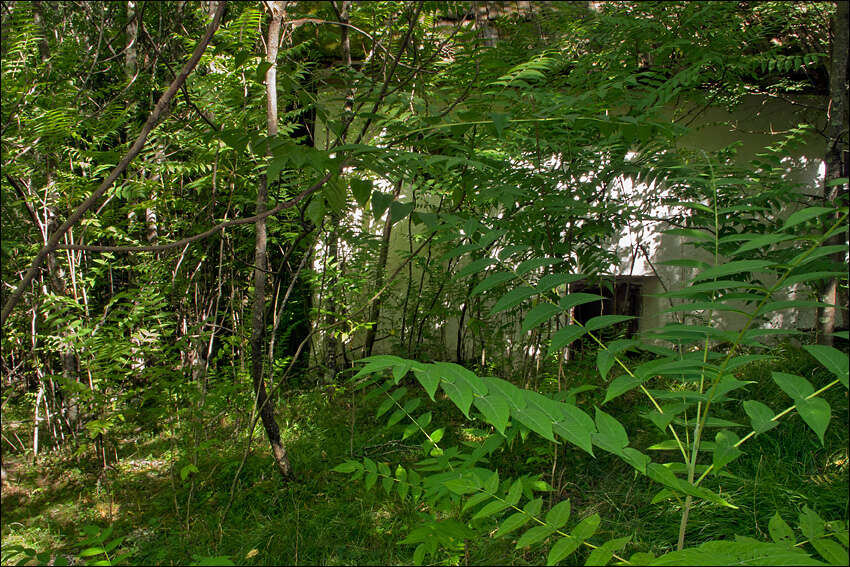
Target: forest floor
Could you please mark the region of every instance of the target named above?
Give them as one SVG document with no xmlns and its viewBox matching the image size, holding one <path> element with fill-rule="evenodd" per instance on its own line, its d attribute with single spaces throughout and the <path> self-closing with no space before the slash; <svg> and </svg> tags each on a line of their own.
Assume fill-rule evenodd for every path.
<svg viewBox="0 0 850 567">
<path fill-rule="evenodd" d="M 237 564 L 410 564 L 413 548 L 399 542 L 426 517 L 424 503 L 403 501 L 330 469 L 348 458 L 377 460 L 407 466 L 421 457 L 418 443 L 399 442 L 398 430 L 387 430 L 374 420 L 376 401 L 365 401 L 359 393 L 334 397 L 321 387 L 292 393 L 279 414 L 296 476 L 285 484 L 276 475 L 262 431 L 259 427 L 229 504 L 233 480 L 244 455 L 244 427 L 229 420 L 198 419 L 192 427 L 185 419 L 179 431 L 165 425 L 160 431 L 127 431 L 109 447 L 110 466 L 104 468 L 92 449 L 76 456 L 67 451 L 44 452 L 37 467 L 19 454 L 3 453 L 9 482 L 2 490 L 2 563 L 7 565 L 11 546 L 19 545 L 56 556 L 79 557 L 91 535 L 111 529 L 108 539 L 122 538 L 111 555 L 126 553 L 130 564 L 205 564 L 224 557 Z M 768 519 L 778 510 L 787 521 L 796 523 L 797 515 L 805 504 L 827 519 L 848 521 L 847 391 L 835 391 L 829 400 L 835 412 L 823 447 L 798 417 L 756 440 L 714 487 L 741 507 L 738 511 L 699 503 L 691 512 L 689 539 L 691 543 L 738 534 L 766 539 Z M 633 536 L 625 552 L 670 550 L 676 539 L 681 508 L 674 499 L 651 503 L 659 488 L 619 460 L 598 450 L 596 459 L 578 450 L 561 448 L 555 463 L 552 444 L 530 438 L 490 460 L 503 477 L 537 474 L 554 488 L 548 496 L 554 502 L 569 497 L 578 516 L 600 513 L 603 537 Z M 444 564 L 543 564 L 546 550 L 515 550 L 511 540 L 486 538 L 436 559 Z M 446 401 L 437 401 L 434 420 L 446 424 L 448 442 L 476 439 L 476 430 Z M 635 416 L 630 428 L 638 445 L 650 443 L 652 428 L 640 418 L 636 400 L 625 398 L 606 405 L 608 411 Z M 599 403 L 590 396 L 584 404 Z"/>
</svg>

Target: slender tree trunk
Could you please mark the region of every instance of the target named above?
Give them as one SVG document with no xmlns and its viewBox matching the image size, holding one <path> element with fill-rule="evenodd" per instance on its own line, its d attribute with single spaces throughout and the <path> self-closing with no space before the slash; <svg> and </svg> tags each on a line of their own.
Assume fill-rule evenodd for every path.
<svg viewBox="0 0 850 567">
<path fill-rule="evenodd" d="M 338 214 L 332 212 L 331 217 L 332 229 L 328 236 L 328 262 L 331 266 L 331 276 L 328 280 L 326 289 L 327 297 L 327 313 L 325 319 L 326 326 L 333 329 L 337 321 L 336 315 L 337 309 L 335 285 L 337 281 L 340 268 L 339 257 L 339 235 L 338 228 L 341 220 Z M 338 348 L 339 342 L 336 338 L 335 330 L 325 332 L 323 349 L 326 360 L 325 364 L 327 369 L 325 379 L 326 383 L 332 383 L 339 371 L 338 358 Z M 351 58 L 349 30 L 344 24 L 340 29 L 341 37 L 341 48 L 345 65 L 350 68 L 352 63 Z M 341 23 L 348 24 L 351 0 L 343 0 L 333 4 Z M 346 96 L 344 110 L 344 120 L 349 121 L 353 107 L 353 89 L 348 89 Z M 340 142 L 345 143 L 345 131 Z"/>
<path fill-rule="evenodd" d="M 391 207 L 388 208 L 386 213 L 387 217 L 384 225 L 378 263 L 376 267 L 375 289 L 379 290 L 383 287 L 389 248 L 390 239 L 392 231 L 392 222 Z M 373 325 L 368 329 L 364 345 L 364 356 L 371 356 L 376 337 L 382 302 L 382 298 L 380 297 L 375 299 L 370 309 L 369 320 Z M 403 183 L 403 180 L 399 180 L 394 191 L 392 203 L 396 201 L 400 194 Z"/>
<path fill-rule="evenodd" d="M 43 211 L 43 226 L 37 226 L 43 236 L 43 243 L 46 245 L 50 237 L 58 228 L 58 211 L 56 205 L 59 201 L 59 196 L 56 191 L 54 181 L 56 162 L 53 155 L 47 153 L 40 158 L 44 164 L 45 185 L 46 189 Z M 62 364 L 62 376 L 68 382 L 76 377 L 76 356 L 71 346 L 68 328 L 63 328 L 56 331 L 63 339 L 60 352 Z M 62 266 L 57 263 L 56 252 L 50 252 L 45 259 L 51 291 L 58 296 L 66 296 L 67 289 L 65 276 Z M 49 66 L 49 46 L 46 39 L 51 31 L 44 20 L 42 2 L 35 1 L 33 7 L 34 23 L 41 28 L 43 36 L 38 42 L 39 55 L 42 61 Z M 62 415 L 70 415 L 75 412 L 69 408 L 76 407 L 77 394 L 71 393 L 61 396 L 62 408 L 58 411 Z M 28 185 L 30 190 L 35 187 L 32 177 Z M 69 425 L 73 422 L 72 429 L 76 426 L 76 419 L 69 420 Z M 38 225 L 42 224 L 37 215 L 33 215 Z M 63 388 L 63 392 L 74 391 L 69 388 Z M 57 400 L 54 395 L 51 399 L 55 405 Z M 21 194 L 22 189 L 16 187 Z"/>
<path fill-rule="evenodd" d="M 251 372 L 256 402 L 273 454 L 279 472 L 286 479 L 291 473 L 291 467 L 284 447 L 281 440 L 279 428 L 275 420 L 274 401 L 267 395 L 264 376 L 265 302 L 267 243 L 266 221 L 264 216 L 255 222 L 256 235 L 254 263 L 254 295 L 252 315 L 252 330 L 251 341 L 252 357 Z M 267 123 L 269 136 L 277 136 L 277 99 L 276 62 L 282 22 L 287 2 L 276 1 L 268 4 L 272 14 L 267 40 L 267 60 L 271 65 L 266 73 L 267 101 Z M 264 173 L 259 179 L 256 209 L 259 216 L 267 210 L 267 179 Z"/>
<path fill-rule="evenodd" d="M 848 20 L 850 16 L 848 2 L 839 0 L 832 21 L 832 53 L 830 69 L 830 99 L 828 112 L 827 137 L 828 145 L 825 160 L 826 172 L 824 182 L 824 199 L 827 206 L 840 205 L 848 193 L 847 183 L 835 184 L 835 180 L 847 176 L 848 104 L 848 79 L 847 70 L 850 41 L 848 37 Z M 832 345 L 833 341 L 832 333 L 835 329 L 838 309 L 842 311 L 844 324 L 848 324 L 846 297 L 841 303 L 837 278 L 832 278 L 826 282 L 821 294 L 821 301 L 837 307 L 818 308 L 817 317 L 817 336 L 819 344 Z M 846 232 L 839 232 L 826 241 L 827 245 L 845 244 L 847 236 Z M 834 263 L 846 269 L 845 252 L 840 252 L 830 256 Z"/>
</svg>

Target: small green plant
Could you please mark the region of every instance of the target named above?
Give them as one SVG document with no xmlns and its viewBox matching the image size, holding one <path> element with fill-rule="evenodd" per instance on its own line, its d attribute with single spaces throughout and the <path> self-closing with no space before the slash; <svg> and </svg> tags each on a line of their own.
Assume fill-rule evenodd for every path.
<svg viewBox="0 0 850 567">
<path fill-rule="evenodd" d="M 122 536 L 110 539 L 115 526 L 103 528 L 93 525 L 84 525 L 81 530 L 84 538 L 74 546 L 82 548 L 76 555 L 84 565 L 101 566 L 107 566 L 125 564 L 130 557 L 130 553 L 114 554 L 125 538 Z M 21 557 L 15 565 L 46 564 L 52 561 L 53 565 L 70 565 L 69 555 L 53 550 L 41 552 L 19 545 L 13 545 L 3 550 L 11 554 L 4 557 L 4 562 Z"/>
<path fill-rule="evenodd" d="M 52 551 L 38 552 L 34 549 L 19 545 L 4 546 L 4 555 L 3 564 L 11 564 L 12 559 L 19 559 L 14 565 L 46 564 L 52 560 L 54 565 L 69 565 L 69 561 L 67 557 L 63 555 L 54 555 Z"/>
<path fill-rule="evenodd" d="M 105 566 L 125 564 L 130 557 L 131 553 L 114 553 L 125 539 L 125 535 L 110 539 L 114 529 L 112 525 L 102 528 L 92 525 L 84 525 L 82 531 L 86 537 L 78 545 L 83 548 L 78 554 L 80 558 L 84 560 L 86 565 Z"/>
</svg>

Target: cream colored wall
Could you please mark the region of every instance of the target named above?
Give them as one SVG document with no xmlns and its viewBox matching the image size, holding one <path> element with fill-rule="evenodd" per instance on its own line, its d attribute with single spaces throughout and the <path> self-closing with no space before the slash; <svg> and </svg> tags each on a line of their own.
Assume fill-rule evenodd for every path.
<svg viewBox="0 0 850 567">
<path fill-rule="evenodd" d="M 683 147 L 710 152 L 740 141 L 737 157 L 740 164 L 746 164 L 768 145 L 779 141 L 779 134 L 802 123 L 817 123 L 822 113 L 816 108 L 819 101 L 799 99 L 797 105 L 761 97 L 749 97 L 734 112 L 712 107 L 699 112 L 692 132 L 679 141 Z M 673 320 L 674 315 L 662 312 L 669 307 L 669 300 L 652 296 L 667 289 L 681 289 L 693 274 L 689 269 L 659 265 L 661 261 L 679 258 L 699 258 L 711 263 L 714 259 L 707 253 L 685 244 L 681 237 L 661 234 L 662 224 L 644 228 L 642 241 L 650 251 L 650 258 L 661 281 L 655 275 L 648 262 L 638 259 L 631 274 L 637 276 L 651 276 L 643 279 L 642 313 L 639 328 L 643 331 Z M 806 145 L 789 151 L 786 167 L 789 179 L 804 184 L 803 192 L 812 195 L 820 195 L 818 172 L 824 150 L 823 139 L 813 134 Z M 392 273 L 403 261 L 403 252 L 408 250 L 408 223 L 406 219 L 394 225 L 387 265 L 387 274 Z M 452 358 L 455 354 L 458 318 L 452 317 L 445 320 L 432 319 L 429 323 L 430 330 L 444 341 L 445 349 L 441 356 Z M 814 326 L 814 308 L 798 312 L 784 311 L 771 323 L 775 325 L 806 329 Z M 378 337 L 401 325 L 401 313 L 384 304 Z M 632 247 L 624 239 L 617 249 L 620 254 L 620 265 L 612 268 L 615 274 L 628 275 L 631 268 Z M 722 328 L 737 328 L 744 319 L 724 313 L 718 316 L 717 321 Z M 398 297 L 407 290 L 405 268 L 392 291 Z M 376 342 L 375 354 L 389 352 L 392 339 Z M 380 235 L 383 222 L 373 220 L 368 224 L 376 235 Z M 400 200 L 410 202 L 410 186 L 404 186 Z M 355 336 L 349 344 L 349 348 L 362 344 L 362 336 Z M 420 272 L 414 265 L 414 281 L 418 283 Z M 644 191 L 646 187 L 636 186 L 631 190 Z M 801 288 L 800 297 L 805 296 L 806 290 Z M 371 210 L 362 212 L 371 218 Z M 424 229 L 415 226 L 414 231 Z"/>
</svg>

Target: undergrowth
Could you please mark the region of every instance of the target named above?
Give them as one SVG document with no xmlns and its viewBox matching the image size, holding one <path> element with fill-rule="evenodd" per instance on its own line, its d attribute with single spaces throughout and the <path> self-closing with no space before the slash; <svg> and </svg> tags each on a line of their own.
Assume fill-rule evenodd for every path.
<svg viewBox="0 0 850 567">
<path fill-rule="evenodd" d="M 167 427 L 154 436 L 140 432 L 119 444 L 119 463 L 102 471 L 93 455 L 47 454 L 38 466 L 27 463 L 24 455 L 5 453 L 11 484 L 3 488 L 2 536 L 4 565 L 16 545 L 78 561 L 85 535 L 80 526 L 112 527 L 114 537 L 124 537 L 117 549 L 132 564 L 184 564 L 226 559 L 238 564 L 410 564 L 412 548 L 398 543 L 430 514 L 426 505 L 362 490 L 362 485 L 330 470 L 346 458 L 411 462 L 417 458 L 418 444 L 396 442 L 398 436 L 373 420 L 380 399 L 367 400 L 361 392 L 332 395 L 323 387 L 293 396 L 282 417 L 300 426 L 289 430 L 288 443 L 297 477 L 282 485 L 259 441 L 241 472 L 228 517 L 219 525 L 245 437 L 233 438 L 232 424 L 219 421 L 203 433 L 208 442 L 197 462 L 197 470 L 181 480 L 180 464 L 188 460 L 193 446 L 179 440 L 174 444 Z M 722 495 L 733 495 L 739 511 L 699 505 L 692 508 L 692 522 L 702 529 L 693 535 L 697 544 L 732 532 L 764 539 L 771 516 L 777 512 L 787 519 L 796 518 L 805 505 L 826 517 L 848 521 L 848 432 L 846 391 L 827 393 L 836 423 L 828 429 L 822 448 L 799 417 L 753 440 L 746 455 L 730 464 L 718 487 Z M 623 552 L 670 552 L 677 533 L 682 504 L 670 499 L 650 504 L 659 487 L 614 456 L 600 452 L 595 459 L 579 451 L 560 451 L 554 469 L 552 445 L 532 435 L 523 442 L 518 438 L 509 450 L 493 452 L 490 465 L 507 476 L 538 475 L 554 488 L 544 497 L 553 503 L 570 498 L 575 509 L 601 515 L 600 535 L 636 534 Z M 546 562 L 541 550 L 517 550 L 506 538 L 469 540 L 452 561 L 463 563 L 532 565 Z M 753 363 L 741 370 L 764 389 L 764 399 L 781 398 L 781 391 L 770 390 L 770 372 L 780 367 L 804 374 L 821 371 L 805 350 L 782 344 L 774 361 Z M 638 432 L 633 444 L 643 446 L 650 441 L 652 425 L 639 417 L 639 411 L 629 413 L 629 431 Z M 455 428 L 456 442 L 475 442 L 477 429 L 469 425 Z M 590 391 L 578 395 L 578 406 L 598 404 L 603 392 Z M 436 400 L 441 419 L 456 418 L 448 400 Z"/>
</svg>

